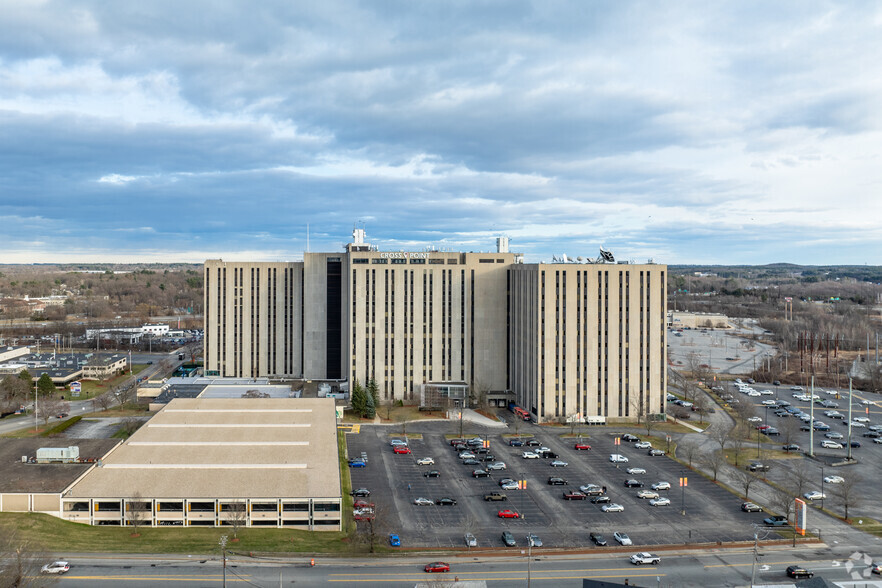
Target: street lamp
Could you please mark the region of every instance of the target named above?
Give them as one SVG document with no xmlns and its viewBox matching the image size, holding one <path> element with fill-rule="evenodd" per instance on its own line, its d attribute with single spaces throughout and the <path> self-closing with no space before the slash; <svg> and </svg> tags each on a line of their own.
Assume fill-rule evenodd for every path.
<svg viewBox="0 0 882 588">
<path fill-rule="evenodd" d="M 821 509 L 823 510 L 824 506 L 824 502 L 825 494 L 824 490 L 825 486 L 824 469 L 823 464 L 820 468 L 821 472 Z"/>
</svg>

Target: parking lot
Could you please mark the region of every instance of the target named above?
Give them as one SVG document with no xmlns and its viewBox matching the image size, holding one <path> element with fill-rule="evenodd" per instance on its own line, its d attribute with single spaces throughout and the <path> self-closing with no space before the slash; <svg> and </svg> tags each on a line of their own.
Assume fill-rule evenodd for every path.
<svg viewBox="0 0 882 588">
<path fill-rule="evenodd" d="M 532 435 L 569 465 L 565 467 L 550 467 L 551 459 L 523 459 L 522 452 L 530 448 L 510 447 L 501 430 L 469 430 L 489 442 L 489 449 L 508 469 L 490 472 L 490 478 L 472 478 L 472 471 L 482 466 L 463 465 L 444 434 L 453 432 L 453 425 L 436 422 L 410 426 L 407 431 L 423 435 L 421 439 L 408 439 L 412 454 L 394 454 L 389 440 L 399 438 L 389 427 L 362 426 L 359 434 L 346 435 L 350 457 L 367 456 L 366 468 L 350 468 L 353 488 L 365 487 L 372 491 L 370 500 L 377 505 L 376 523 L 386 532 L 399 532 L 404 546 L 464 546 L 463 534 L 469 531 L 478 537 L 478 547 L 502 547 L 501 532 L 511 530 L 519 546 L 524 546 L 526 533 L 536 533 L 547 547 L 590 546 L 589 532 L 602 532 L 613 545 L 612 532 L 625 531 L 636 545 L 645 545 L 753 540 L 753 525 L 761 523 L 764 513 L 741 513 L 739 499 L 698 474 L 687 474 L 678 463 L 664 456 L 652 457 L 632 443 L 613 444 L 620 434 L 605 427 L 595 429 L 583 440 L 591 445 L 591 450 L 574 450 L 575 438 L 560 437 L 568 430 L 527 424 L 521 431 L 526 441 Z M 563 492 L 589 484 L 605 486 L 612 502 L 623 505 L 624 512 L 606 513 L 589 500 L 563 500 Z M 654 507 L 636 495 L 640 488 L 625 488 L 624 481 L 632 478 L 643 482 L 646 490 L 655 482 L 668 481 L 672 489 L 658 493 L 671 499 L 671 505 Z M 525 490 L 505 490 L 507 502 L 487 502 L 483 495 L 500 490 L 499 480 L 506 477 L 526 482 Z M 421 497 L 434 501 L 446 496 L 457 500 L 457 506 L 417 506 L 412 501 Z M 617 464 L 609 462 L 612 452 L 626 456 L 629 462 Z M 564 486 L 547 484 L 550 476 L 560 476 L 569 482 Z M 499 518 L 497 513 L 506 508 L 518 513 L 518 518 Z M 418 458 L 433 457 L 435 465 L 418 466 Z M 629 475 L 627 467 L 643 467 L 647 474 Z M 441 477 L 427 478 L 422 474 L 435 468 Z M 681 476 L 689 479 L 686 489 L 679 486 Z M 654 446 L 664 449 L 664 442 L 654 438 Z"/>
<path fill-rule="evenodd" d="M 823 506 L 841 514 L 845 512 L 837 495 L 837 486 L 821 482 L 825 476 L 838 475 L 843 477 L 856 476 L 860 478 L 855 487 L 858 498 L 849 506 L 849 516 L 870 516 L 882 507 L 882 496 L 877 492 L 876 485 L 882 470 L 882 445 L 863 435 L 874 425 L 882 425 L 882 409 L 876 403 L 876 395 L 856 391 L 852 401 L 852 418 L 869 419 L 852 428 L 851 439 L 859 443 L 861 447 L 852 447 L 850 452 L 855 461 L 849 465 L 842 465 L 848 454 L 848 389 L 815 388 L 814 392 L 820 399 L 835 402 L 839 406 L 826 408 L 815 403 L 814 418 L 830 427 L 829 433 L 841 433 L 842 439 L 833 440 L 843 445 L 842 449 L 822 448 L 821 444 L 826 438 L 827 430 L 815 430 L 810 439 L 810 433 L 794 426 L 798 423 L 801 427 L 804 423 L 794 416 L 775 416 L 775 409 L 762 404 L 762 400 L 769 399 L 784 400 L 809 415 L 811 402 L 794 398 L 794 394 L 811 394 L 811 390 L 792 390 L 790 386 L 775 386 L 768 384 L 756 384 L 751 387 L 758 391 L 773 392 L 756 398 L 733 392 L 740 402 L 751 402 L 763 424 L 768 424 L 785 434 L 777 437 L 784 444 L 787 428 L 797 428 L 789 441 L 800 446 L 802 453 L 812 447 L 814 455 L 801 465 L 801 460 L 777 460 L 767 475 L 770 480 L 786 485 L 794 480 L 796 468 L 805 467 L 809 472 L 806 491 L 819 490 L 828 496 Z M 842 418 L 829 418 L 824 412 L 837 411 Z"/>
</svg>

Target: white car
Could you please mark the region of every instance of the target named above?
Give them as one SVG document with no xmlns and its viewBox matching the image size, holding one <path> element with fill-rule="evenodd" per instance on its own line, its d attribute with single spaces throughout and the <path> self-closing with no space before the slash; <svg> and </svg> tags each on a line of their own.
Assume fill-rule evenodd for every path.
<svg viewBox="0 0 882 588">
<path fill-rule="evenodd" d="M 762 401 L 762 405 L 769 406 L 773 406 L 777 405 L 777 401 L 772 399 L 766 399 Z"/>
<path fill-rule="evenodd" d="M 476 455 L 470 452 L 466 451 L 464 451 L 458 455 L 459 459 L 463 460 L 476 458 Z"/>
<path fill-rule="evenodd" d="M 539 455 L 537 453 L 530 451 L 526 451 L 522 453 L 522 458 L 525 459 L 539 459 Z"/>
<path fill-rule="evenodd" d="M 646 441 L 642 441 L 635 444 L 634 447 L 638 449 L 648 449 L 652 448 L 652 446 L 651 442 Z"/>
<path fill-rule="evenodd" d="M 555 460 L 551 462 L 550 466 L 553 467 L 566 467 L 568 466 L 568 462 L 563 461 L 559 460 Z"/>
<path fill-rule="evenodd" d="M 862 423 L 856 419 L 849 424 L 853 428 L 865 428 L 866 426 L 863 421 Z"/>
<path fill-rule="evenodd" d="M 853 417 L 853 422 L 868 423 L 871 421 L 868 417 Z"/>
<path fill-rule="evenodd" d="M 747 421 L 752 423 L 761 422 L 762 422 L 762 418 L 760 417 L 754 416 L 748 418 Z"/>
<path fill-rule="evenodd" d="M 666 497 L 660 497 L 655 499 L 650 500 L 649 503 L 652 506 L 661 506 L 670 505 L 671 503 L 670 499 Z"/>
<path fill-rule="evenodd" d="M 759 397 L 761 396 L 760 392 L 753 390 L 750 391 L 746 394 L 750 397 Z"/>
<path fill-rule="evenodd" d="M 69 563 L 65 561 L 56 561 L 49 564 L 44 565 L 41 569 L 41 573 L 50 574 L 63 574 L 69 571 L 70 567 Z"/>
<path fill-rule="evenodd" d="M 428 499 L 423 497 L 419 497 L 419 498 L 414 499 L 413 503 L 414 505 L 423 506 L 429 506 L 434 505 L 434 502 Z"/>
<path fill-rule="evenodd" d="M 633 544 L 629 536 L 625 533 L 619 532 L 615 532 L 614 537 L 616 541 L 625 546 Z"/>
<path fill-rule="evenodd" d="M 843 483 L 845 479 L 840 476 L 836 475 L 832 475 L 830 476 L 826 476 L 824 479 L 825 484 L 826 483 L 834 484 Z"/>
<path fill-rule="evenodd" d="M 488 470 L 503 470 L 507 469 L 506 463 L 502 462 L 495 462 L 493 463 L 489 463 L 484 467 Z"/>
<path fill-rule="evenodd" d="M 471 533 L 465 533 L 464 537 L 466 545 L 469 547 L 477 547 L 477 541 L 475 536 Z"/>
<path fill-rule="evenodd" d="M 660 497 L 657 492 L 650 490 L 643 489 L 637 492 L 637 497 L 643 499 L 656 499 Z"/>
<path fill-rule="evenodd" d="M 501 489 L 506 490 L 518 490 L 519 488 L 518 482 L 514 481 L 512 481 L 501 485 Z"/>
<path fill-rule="evenodd" d="M 793 386 L 789 389 L 792 390 L 797 391 L 801 391 L 804 389 L 800 386 Z"/>
<path fill-rule="evenodd" d="M 651 489 L 658 491 L 661 490 L 669 490 L 671 487 L 670 483 L 665 481 L 661 481 L 651 485 Z"/>
<path fill-rule="evenodd" d="M 393 446 L 408 446 L 407 442 L 398 439 L 394 439 L 390 441 L 390 445 Z"/>
<path fill-rule="evenodd" d="M 837 442 L 829 440 L 824 440 L 819 444 L 823 448 L 838 449 L 842 449 L 843 445 Z"/>
<path fill-rule="evenodd" d="M 882 444 L 882 438 L 874 438 L 873 441 L 874 443 L 878 444 Z"/>
<path fill-rule="evenodd" d="M 633 554 L 629 559 L 630 562 L 636 565 L 641 565 L 645 564 L 658 565 L 660 562 L 660 557 L 650 553 L 644 552 L 642 553 Z"/>
<path fill-rule="evenodd" d="M 803 494 L 804 499 L 811 501 L 825 499 L 826 495 L 819 491 L 812 491 Z"/>
<path fill-rule="evenodd" d="M 423 457 L 425 458 L 421 458 L 417 461 L 418 465 L 434 465 L 435 463 L 434 459 L 430 457 Z"/>
<path fill-rule="evenodd" d="M 617 503 L 612 503 L 610 504 L 606 504 L 601 507 L 602 512 L 624 512 L 624 507 Z"/>
<path fill-rule="evenodd" d="M 762 395 L 774 395 L 774 392 L 771 390 L 761 390 L 760 393 Z"/>
<path fill-rule="evenodd" d="M 619 463 L 626 463 L 629 461 L 628 458 L 620 454 L 611 454 L 609 460 L 610 462 Z"/>
<path fill-rule="evenodd" d="M 637 474 L 646 474 L 646 470 L 643 468 L 635 467 L 631 467 L 626 470 L 628 474 L 636 475 Z"/>
</svg>

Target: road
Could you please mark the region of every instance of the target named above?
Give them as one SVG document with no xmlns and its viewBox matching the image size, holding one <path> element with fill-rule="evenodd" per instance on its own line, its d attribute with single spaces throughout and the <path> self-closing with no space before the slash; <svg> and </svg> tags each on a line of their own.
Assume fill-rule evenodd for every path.
<svg viewBox="0 0 882 588">
<path fill-rule="evenodd" d="M 158 369 L 161 360 L 166 359 L 170 361 L 171 370 L 176 369 L 182 362 L 177 359 L 177 351 L 171 353 L 139 354 L 134 358 L 142 362 L 153 361 L 153 365 L 150 365 L 136 376 L 132 376 L 123 381 L 120 385 L 132 382 L 139 377 L 150 377 L 155 374 Z M 0 435 L 35 426 L 34 416 L 32 414 L 25 416 L 5 419 L 0 422 Z M 77 401 L 69 401 L 69 418 L 89 412 L 94 412 L 93 400 L 81 400 Z M 52 424 L 68 419 L 57 419 L 53 417 L 48 421 Z"/>
<path fill-rule="evenodd" d="M 860 586 L 882 586 L 882 581 L 871 580 L 867 563 L 848 560 L 850 553 L 840 549 L 834 554 L 823 547 L 805 546 L 794 550 L 779 544 L 773 547 L 760 547 L 755 569 L 753 548 L 719 549 L 703 551 L 661 552 L 662 561 L 659 566 L 637 567 L 626 561 L 632 551 L 607 552 L 588 555 L 534 555 L 529 561 L 531 586 L 580 587 L 583 578 L 601 579 L 645 587 L 732 587 L 749 585 L 754 572 L 757 585 L 789 583 L 784 572 L 788 565 L 801 565 L 830 580 L 851 580 L 854 573 L 860 578 Z M 368 588 L 387 586 L 409 586 L 429 580 L 485 580 L 489 586 L 527 586 L 528 564 L 526 555 L 519 557 L 422 555 L 371 559 L 317 558 L 315 567 L 309 566 L 309 557 L 255 559 L 233 557 L 227 561 L 226 581 L 235 586 L 314 586 L 332 584 L 354 584 Z M 82 555 L 67 557 L 73 567 L 58 585 L 63 587 L 124 586 L 136 588 L 157 586 L 222 586 L 224 573 L 219 556 L 201 559 L 195 556 L 132 556 Z M 431 561 L 445 561 L 451 565 L 451 573 L 427 575 L 421 567 Z"/>
</svg>

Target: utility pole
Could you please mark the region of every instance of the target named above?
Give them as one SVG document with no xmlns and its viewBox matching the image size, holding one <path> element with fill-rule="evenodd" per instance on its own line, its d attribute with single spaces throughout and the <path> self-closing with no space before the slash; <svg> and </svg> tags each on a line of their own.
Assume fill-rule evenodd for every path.
<svg viewBox="0 0 882 588">
<path fill-rule="evenodd" d="M 809 450 L 808 455 L 812 458 L 814 452 L 813 448 L 814 422 L 814 406 L 815 402 L 814 397 L 814 376 L 811 377 L 810 396 L 810 410 L 811 424 L 809 432 L 810 433 Z"/>
<path fill-rule="evenodd" d="M 35 433 L 38 429 L 38 382 L 36 381 L 34 382 L 35 390 L 35 401 L 34 405 L 35 427 Z"/>
<path fill-rule="evenodd" d="M 219 544 L 222 550 L 223 570 L 223 588 L 226 588 L 226 552 L 225 548 L 227 543 L 228 537 L 224 535 L 220 537 Z"/>
<path fill-rule="evenodd" d="M 755 584 L 755 576 L 756 566 L 758 558 L 758 536 L 756 530 L 754 532 L 754 554 L 752 566 L 750 587 L 753 588 Z"/>
<path fill-rule="evenodd" d="M 848 447 L 847 452 L 847 460 L 850 461 L 853 459 L 852 454 L 852 447 L 851 443 L 852 437 L 852 411 L 853 407 L 852 400 L 852 380 L 853 379 L 849 378 L 849 388 L 848 401 L 849 405 L 848 416 L 848 428 L 847 443 Z"/>
</svg>

